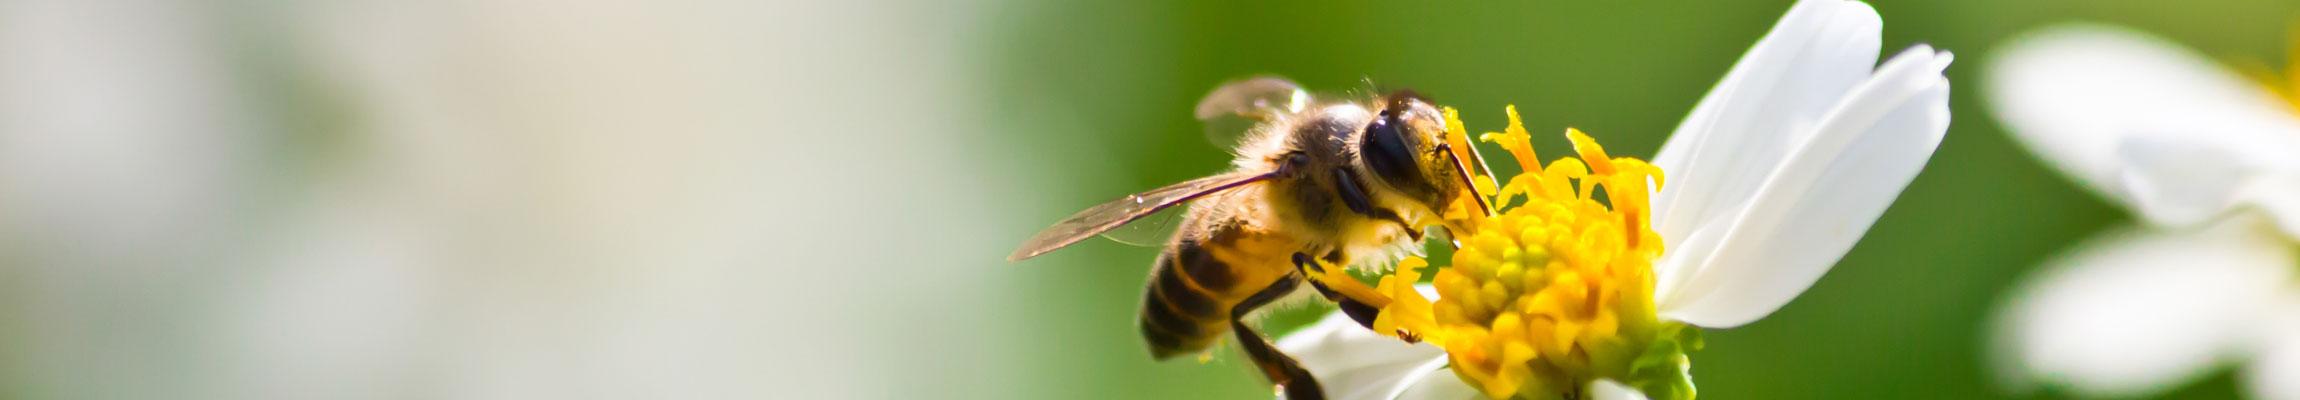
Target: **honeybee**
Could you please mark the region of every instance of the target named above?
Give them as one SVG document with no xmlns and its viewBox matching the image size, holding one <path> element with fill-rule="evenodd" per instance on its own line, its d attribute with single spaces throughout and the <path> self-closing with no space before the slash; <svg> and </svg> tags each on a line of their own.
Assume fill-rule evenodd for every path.
<svg viewBox="0 0 2300 400">
<path fill-rule="evenodd" d="M 1369 329 L 1377 311 L 1390 300 L 1356 279 L 1328 279 L 1328 266 L 1349 266 L 1361 260 L 1391 261 L 1420 244 L 1429 226 L 1458 230 L 1461 222 L 1441 217 L 1448 206 L 1475 192 L 1470 165 L 1485 169 L 1472 145 L 1458 151 L 1446 139 L 1446 119 L 1436 107 L 1410 91 L 1391 93 L 1364 102 L 1313 99 L 1297 85 L 1280 77 L 1260 77 L 1222 84 L 1199 103 L 1196 116 L 1206 121 L 1240 117 L 1253 123 L 1237 143 L 1231 171 L 1137 193 L 1080 211 L 1031 237 L 1009 256 L 1010 261 L 1024 260 L 1085 240 L 1171 207 L 1189 203 L 1180 225 L 1155 260 L 1139 317 L 1139 328 L 1155 360 L 1204 351 L 1228 331 L 1271 382 L 1292 399 L 1322 399 L 1320 385 L 1292 358 L 1278 351 L 1245 322 L 1247 314 L 1309 286 Z M 1481 196 L 1470 195 L 1481 212 L 1492 212 Z"/>
</svg>

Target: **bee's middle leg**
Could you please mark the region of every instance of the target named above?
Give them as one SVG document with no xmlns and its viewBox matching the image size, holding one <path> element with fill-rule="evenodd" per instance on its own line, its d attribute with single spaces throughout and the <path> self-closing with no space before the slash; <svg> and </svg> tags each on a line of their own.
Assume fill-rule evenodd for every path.
<svg viewBox="0 0 2300 400">
<path fill-rule="evenodd" d="M 1232 308 L 1231 324 L 1241 347 L 1272 383 L 1279 386 L 1289 400 L 1324 400 L 1322 388 L 1308 371 L 1301 367 L 1298 361 L 1276 349 L 1270 342 L 1246 324 L 1242 318 L 1248 313 L 1292 293 L 1298 288 L 1303 279 L 1300 274 L 1290 274 L 1247 298 Z"/>
</svg>

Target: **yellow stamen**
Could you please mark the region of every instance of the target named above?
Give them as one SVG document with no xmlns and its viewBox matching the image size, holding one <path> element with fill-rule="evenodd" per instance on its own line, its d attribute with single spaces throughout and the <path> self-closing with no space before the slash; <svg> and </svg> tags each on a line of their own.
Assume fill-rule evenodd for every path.
<svg viewBox="0 0 2300 400">
<path fill-rule="evenodd" d="M 1639 159 L 1610 157 L 1590 135 L 1569 128 L 1567 134 L 1577 156 L 1541 165 L 1512 106 L 1507 129 L 1482 136 L 1510 151 L 1524 170 L 1493 193 L 1499 216 L 1471 219 L 1478 223 L 1468 232 L 1457 232 L 1461 247 L 1452 255 L 1451 266 L 1435 271 L 1432 282 L 1440 296 L 1434 301 L 1413 290 L 1429 263 L 1416 257 L 1405 260 L 1376 287 L 1393 300 L 1375 320 L 1375 329 L 1383 334 L 1412 336 L 1447 350 L 1455 374 L 1493 398 L 1551 398 L 1573 394 L 1597 378 L 1639 383 L 1654 344 L 1674 339 L 1677 328 L 1658 319 L 1652 299 L 1652 261 L 1662 253 L 1662 241 L 1649 226 L 1648 183 L 1659 186 L 1662 171 Z M 1457 115 L 1447 108 L 1449 120 Z"/>
<path fill-rule="evenodd" d="M 1499 133 L 1489 132 L 1481 135 L 1481 141 L 1495 142 L 1511 153 L 1518 163 L 1522 166 L 1531 166 L 1540 165 L 1539 160 L 1530 142 L 1531 136 L 1527 131 L 1522 128 L 1522 120 L 1512 104 L 1505 109 L 1509 124 L 1504 131 Z"/>
</svg>

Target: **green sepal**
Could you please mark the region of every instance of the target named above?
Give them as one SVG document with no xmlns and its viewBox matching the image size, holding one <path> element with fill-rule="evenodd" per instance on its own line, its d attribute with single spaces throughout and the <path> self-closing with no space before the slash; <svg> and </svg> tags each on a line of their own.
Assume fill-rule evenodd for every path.
<svg viewBox="0 0 2300 400">
<path fill-rule="evenodd" d="M 1624 384 L 1637 390 L 1651 400 L 1691 400 L 1696 398 L 1696 390 L 1690 374 L 1690 360 L 1688 353 L 1698 350 L 1704 345 L 1700 328 L 1677 323 L 1667 323 L 1662 327 L 1656 340 L 1632 362 L 1627 380 Z"/>
</svg>

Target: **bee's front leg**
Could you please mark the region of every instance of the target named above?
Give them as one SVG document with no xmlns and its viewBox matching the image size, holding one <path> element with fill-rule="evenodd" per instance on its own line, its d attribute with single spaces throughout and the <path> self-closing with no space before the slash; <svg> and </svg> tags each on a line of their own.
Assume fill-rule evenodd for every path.
<svg viewBox="0 0 2300 400">
<path fill-rule="evenodd" d="M 1342 311 L 1356 322 L 1370 330 L 1382 307 L 1387 306 L 1391 299 L 1343 272 L 1340 266 L 1326 268 L 1323 262 L 1304 253 L 1297 252 L 1293 256 L 1293 261 L 1316 290 L 1326 298 L 1337 303 Z"/>
<path fill-rule="evenodd" d="M 1414 242 L 1419 243 L 1423 238 L 1422 232 L 1394 211 L 1377 207 L 1373 202 L 1372 197 L 1347 169 L 1335 168 L 1332 172 L 1338 195 L 1349 209 L 1363 216 L 1397 224 L 1401 227 L 1403 232 Z"/>
</svg>

